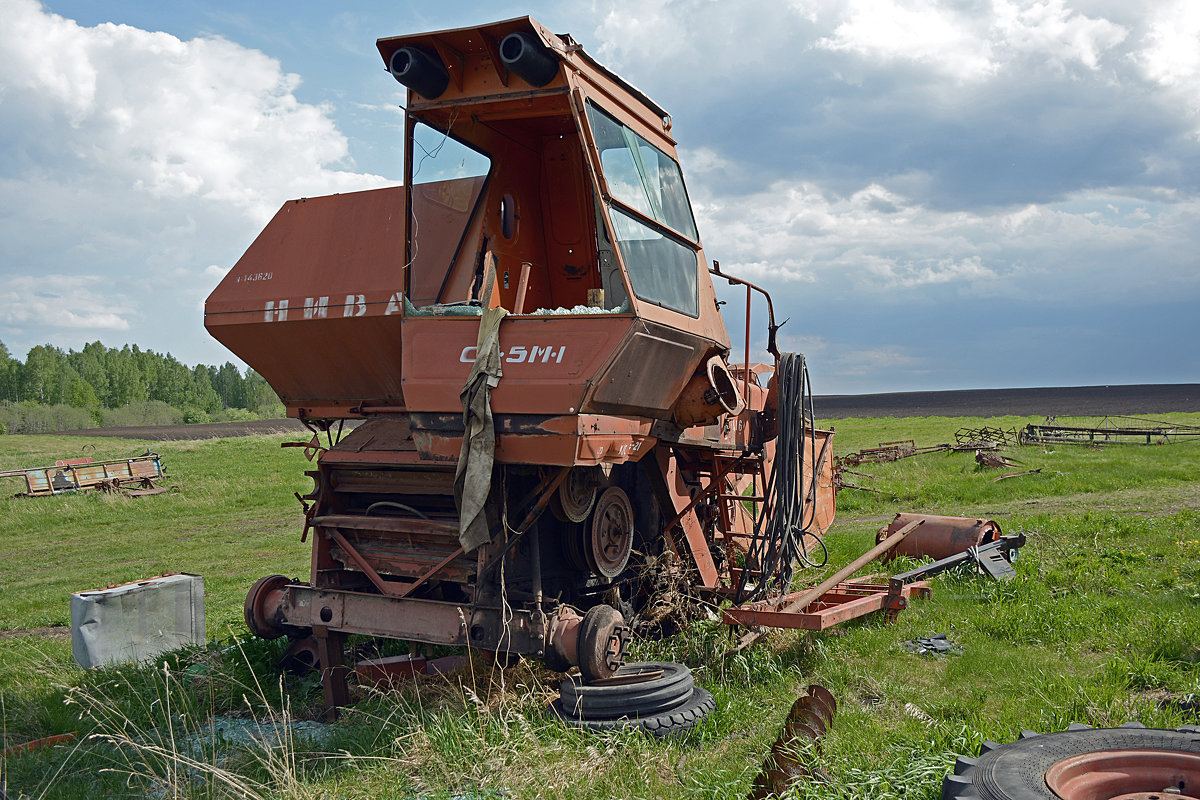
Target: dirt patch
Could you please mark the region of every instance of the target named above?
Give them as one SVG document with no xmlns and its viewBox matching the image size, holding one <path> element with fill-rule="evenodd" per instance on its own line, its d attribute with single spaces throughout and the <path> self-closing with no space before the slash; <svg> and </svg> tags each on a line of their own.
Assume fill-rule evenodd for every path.
<svg viewBox="0 0 1200 800">
<path fill-rule="evenodd" d="M 29 637 L 57 640 L 70 638 L 71 632 L 69 626 L 42 626 L 28 629 L 20 629 L 0 630 L 0 640 Z"/>
</svg>

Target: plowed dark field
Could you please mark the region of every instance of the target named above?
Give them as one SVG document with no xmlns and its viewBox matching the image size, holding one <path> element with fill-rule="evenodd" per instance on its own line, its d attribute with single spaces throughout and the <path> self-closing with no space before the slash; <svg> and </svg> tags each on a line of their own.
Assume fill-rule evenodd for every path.
<svg viewBox="0 0 1200 800">
<path fill-rule="evenodd" d="M 817 418 L 878 417 L 969 416 L 974 417 L 1055 415 L 1063 416 L 1148 415 L 1170 412 L 1200 412 L 1200 384 L 1166 384 L 1047 388 L 1006 389 L 815 396 L 814 405 Z M 307 431 L 298 420 L 284 419 L 190 425 L 93 429 L 65 432 L 74 435 L 101 436 L 165 441 L 269 434 L 289 432 L 306 437 Z"/>
<path fill-rule="evenodd" d="M 987 417 L 1011 415 L 1022 416 L 1045 415 L 1069 416 L 1148 415 L 1170 412 L 1200 412 L 1200 384 L 1159 384 L 1048 388 L 972 390 L 932 392 L 912 392 L 864 395 L 818 396 L 813 399 L 817 418 L 869 417 L 960 416 Z"/>
</svg>

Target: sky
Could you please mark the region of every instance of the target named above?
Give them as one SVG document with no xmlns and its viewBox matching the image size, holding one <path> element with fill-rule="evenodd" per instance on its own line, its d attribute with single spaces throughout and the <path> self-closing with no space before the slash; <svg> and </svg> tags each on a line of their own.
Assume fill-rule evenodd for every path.
<svg viewBox="0 0 1200 800">
<path fill-rule="evenodd" d="M 18 359 L 38 343 L 79 350 L 89 340 L 169 352 L 187 364 L 238 361 L 203 330 L 203 301 L 285 200 L 394 185 L 401 181 L 404 90 L 386 72 L 373 42 L 381 37 L 472 25 L 529 14 L 578 43 L 669 111 L 707 257 L 770 291 L 781 321 L 780 348 L 805 353 L 816 394 L 1200 381 L 1200 4 L 1190 0 L 762 0 L 649 0 L 415 3 L 375 2 L 0 0 L 0 339 Z M 741 343 L 740 295 L 718 284 L 734 341 Z M 751 346 L 765 345 L 761 321 L 755 320 Z"/>
</svg>

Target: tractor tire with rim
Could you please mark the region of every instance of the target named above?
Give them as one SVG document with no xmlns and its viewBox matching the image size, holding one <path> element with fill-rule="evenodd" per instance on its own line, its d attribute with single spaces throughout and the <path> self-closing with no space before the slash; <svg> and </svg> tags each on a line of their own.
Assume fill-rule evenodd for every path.
<svg viewBox="0 0 1200 800">
<path fill-rule="evenodd" d="M 977 758 L 959 757 L 952 774 L 944 778 L 942 800 L 1104 800 L 1124 798 L 1200 798 L 1200 728 L 1189 726 L 1173 730 L 1149 729 L 1134 721 L 1118 728 L 1092 728 L 1074 723 L 1066 731 L 1043 734 L 1025 730 L 1019 741 L 1003 745 L 985 741 Z"/>
<path fill-rule="evenodd" d="M 561 698 L 554 700 L 549 707 L 549 712 L 570 726 L 598 732 L 633 729 L 660 738 L 665 738 L 684 734 L 692 729 L 716 707 L 711 693 L 700 687 L 694 687 L 691 696 L 675 708 L 661 713 L 644 716 L 627 716 L 615 719 L 597 719 L 576 717 L 564 709 Z"/>
</svg>

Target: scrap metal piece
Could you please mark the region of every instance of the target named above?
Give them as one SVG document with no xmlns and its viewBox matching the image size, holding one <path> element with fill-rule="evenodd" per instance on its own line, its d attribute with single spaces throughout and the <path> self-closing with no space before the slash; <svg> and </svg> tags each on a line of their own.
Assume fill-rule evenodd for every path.
<svg viewBox="0 0 1200 800">
<path fill-rule="evenodd" d="M 1065 418 L 1069 424 L 1060 424 L 1057 416 L 1047 416 L 1044 425 L 1027 424 L 1020 433 L 1019 444 L 1075 444 L 1094 445 L 1128 443 L 1168 444 L 1176 439 L 1200 437 L 1200 425 L 1192 425 L 1127 416 L 1105 416 L 1101 418 Z"/>
<path fill-rule="evenodd" d="M 922 656 L 929 655 L 938 656 L 953 652 L 958 646 L 948 640 L 945 634 L 934 634 L 927 637 L 918 637 L 901 643 L 905 650 Z"/>
<path fill-rule="evenodd" d="M 1000 446 L 1015 444 L 1019 444 L 1019 432 L 1014 428 L 1006 429 L 984 426 L 979 428 L 960 428 L 955 434 L 956 450 L 995 449 Z"/>
<path fill-rule="evenodd" d="M 837 705 L 830 690 L 818 685 L 808 686 L 808 693 L 797 699 L 790 709 L 780 732 L 754 781 L 748 800 L 760 800 L 782 794 L 801 780 L 811 778 L 827 781 L 829 776 L 805 763 L 805 752 L 820 749 L 819 741 L 832 723 Z"/>
<path fill-rule="evenodd" d="M 899 556 L 943 558 L 994 540 L 1001 535 L 1000 526 L 994 521 L 975 518 L 899 513 L 890 524 L 878 531 L 877 540 L 881 542 L 914 521 L 922 521 L 920 530 L 883 556 L 885 562 Z"/>
<path fill-rule="evenodd" d="M 976 449 L 975 454 L 975 462 L 981 466 L 992 468 L 999 468 L 1015 466 L 1024 463 L 1015 459 L 1011 459 L 997 452 Z"/>
<path fill-rule="evenodd" d="M 892 592 L 899 592 L 904 586 L 922 581 L 948 570 L 971 562 L 986 574 L 996 579 L 1010 579 L 1015 573 L 1010 564 L 1016 558 L 1017 552 L 1027 541 L 1023 533 L 1001 537 L 991 542 L 969 548 L 961 552 L 891 577 L 889 584 Z"/>
<path fill-rule="evenodd" d="M 89 457 L 58 460 L 53 467 L 28 468 L 0 471 L 0 477 L 23 477 L 26 484 L 26 491 L 18 496 L 44 496 L 93 488 L 104 491 L 118 491 L 133 496 L 156 494 L 166 490 L 155 486 L 154 481 L 166 476 L 158 453 L 147 452 L 134 458 L 96 461 Z M 141 486 L 139 490 L 127 490 L 132 486 Z"/>
</svg>

